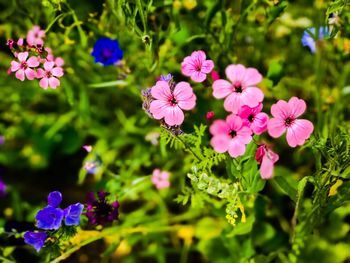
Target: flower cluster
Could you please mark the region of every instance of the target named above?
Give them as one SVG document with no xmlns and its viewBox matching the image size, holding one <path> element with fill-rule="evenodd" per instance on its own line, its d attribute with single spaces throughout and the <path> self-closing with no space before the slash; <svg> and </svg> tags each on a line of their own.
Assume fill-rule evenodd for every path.
<svg viewBox="0 0 350 263">
<path fill-rule="evenodd" d="M 80 217 L 85 206 L 79 203 L 73 204 L 64 209 L 58 207 L 62 200 L 62 195 L 59 191 L 55 191 L 48 194 L 48 205 L 44 208 L 38 211 L 35 218 L 36 218 L 37 227 L 43 230 L 47 230 L 48 232 L 41 231 L 35 232 L 27 231 L 24 235 L 24 242 L 32 246 L 38 251 L 44 246 L 48 236 L 54 234 L 56 230 L 60 229 L 62 225 L 67 226 L 76 226 L 80 224 Z"/>
<path fill-rule="evenodd" d="M 161 171 L 160 169 L 155 169 L 152 174 L 151 180 L 154 186 L 158 189 L 168 188 L 170 185 L 169 179 L 170 175 L 169 172 L 165 171 Z"/>
<path fill-rule="evenodd" d="M 189 77 L 195 82 L 204 82 L 210 72 L 214 81 L 212 85 L 214 99 L 224 99 L 223 107 L 229 114 L 225 120 L 214 120 L 209 130 L 212 135 L 211 144 L 215 151 L 222 153 L 228 152 L 230 156 L 234 158 L 244 155 L 247 146 L 253 139 L 253 135 L 261 135 L 266 131 L 272 138 L 279 138 L 286 130 L 288 146 L 294 147 L 304 144 L 313 131 L 313 125 L 310 121 L 298 118 L 306 109 L 306 103 L 301 99 L 293 97 L 287 102 L 281 99 L 271 107 L 272 119 L 263 110 L 264 93 L 257 85 L 262 81 L 263 77 L 257 69 L 238 64 L 232 64 L 226 67 L 225 71 L 227 79 L 221 79 L 218 73 L 214 70 L 214 64 L 212 60 L 206 60 L 206 52 L 199 50 L 194 52 L 183 60 L 181 67 L 182 74 Z M 184 115 L 183 110 L 192 110 L 196 104 L 196 97 L 190 84 L 186 82 L 175 83 L 172 78 L 162 76 L 153 87 L 143 92 L 144 102 L 143 106 L 149 116 L 162 122 L 171 127 L 179 127 L 184 121 Z M 278 161 L 279 156 L 271 150 L 269 146 L 262 144 L 257 146 L 256 159 L 260 166 L 261 177 L 268 180 L 273 174 L 273 164 Z M 206 120 L 211 120 L 214 116 L 214 112 L 207 112 Z"/>
<path fill-rule="evenodd" d="M 112 223 L 113 221 L 118 219 L 119 214 L 118 209 L 120 205 L 118 201 L 110 202 L 105 198 L 111 194 L 107 192 L 101 191 L 97 193 L 97 199 L 93 192 L 90 192 L 87 197 L 87 206 L 86 210 L 87 210 L 85 214 L 88 219 L 89 224 L 96 225 L 104 225 L 108 223 Z"/>
<path fill-rule="evenodd" d="M 50 48 L 44 46 L 45 31 L 41 30 L 39 26 L 34 26 L 27 34 L 26 39 L 19 39 L 17 42 L 11 39 L 7 41 L 7 43 L 15 58 L 11 63 L 11 66 L 8 72 L 11 73 L 15 73 L 16 78 L 22 81 L 26 79 L 30 80 L 39 79 L 39 86 L 45 90 L 49 87 L 54 89 L 60 86 L 60 78 L 64 75 L 63 68 L 64 60 L 59 57 L 55 58 Z"/>
</svg>

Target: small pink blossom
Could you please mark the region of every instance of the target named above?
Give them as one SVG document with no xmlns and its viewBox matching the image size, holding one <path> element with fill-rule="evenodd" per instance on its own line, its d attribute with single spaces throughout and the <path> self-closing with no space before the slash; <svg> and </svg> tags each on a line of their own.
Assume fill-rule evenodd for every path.
<svg viewBox="0 0 350 263">
<path fill-rule="evenodd" d="M 211 72 L 211 77 L 213 81 L 217 81 L 216 80 L 220 79 L 220 76 L 218 72 L 214 70 Z"/>
<path fill-rule="evenodd" d="M 39 66 L 39 62 L 37 58 L 37 57 L 32 56 L 27 60 L 28 56 L 28 52 L 19 52 L 17 56 L 18 62 L 14 61 L 11 62 L 11 72 L 16 72 L 15 77 L 23 82 L 26 76 L 28 80 L 32 80 L 36 78 L 36 72 L 32 69 Z"/>
<path fill-rule="evenodd" d="M 34 26 L 31 30 L 28 31 L 26 40 L 29 45 L 32 46 L 36 46 L 38 45 L 43 46 L 44 42 L 45 35 L 45 31 L 43 30 L 38 26 Z"/>
<path fill-rule="evenodd" d="M 214 136 L 211 140 L 211 144 L 216 152 L 223 153 L 228 151 L 229 155 L 234 158 L 243 155 L 245 151 L 245 145 L 249 143 L 252 139 L 251 132 L 250 128 L 244 125 L 242 120 L 238 115 L 231 114 L 224 120 L 218 120 L 214 121 L 210 128 L 210 133 Z"/>
<path fill-rule="evenodd" d="M 86 152 L 90 153 L 92 150 L 92 146 L 90 145 L 85 145 L 81 147 L 86 150 Z"/>
<path fill-rule="evenodd" d="M 151 179 L 152 182 L 158 190 L 159 189 L 167 188 L 170 186 L 169 177 L 170 176 L 169 172 L 163 171 L 162 171 L 159 169 L 155 169 L 153 172 Z"/>
<path fill-rule="evenodd" d="M 243 119 L 244 124 L 251 128 L 252 132 L 255 134 L 259 135 L 266 131 L 267 129 L 267 125 L 269 118 L 267 114 L 263 112 L 261 112 L 263 107 L 263 103 L 259 103 L 257 107 L 251 108 L 249 106 L 245 105 L 240 108 L 238 112 L 238 116 L 239 116 Z"/>
<path fill-rule="evenodd" d="M 191 56 L 189 56 L 185 57 L 181 65 L 181 70 L 183 75 L 190 77 L 195 82 L 202 82 L 207 79 L 206 78 L 206 74 L 208 74 L 213 70 L 214 66 L 214 64 L 212 60 L 206 60 L 206 55 L 204 51 L 200 50 L 192 52 Z"/>
<path fill-rule="evenodd" d="M 38 69 L 37 73 L 37 77 L 41 79 L 39 83 L 40 87 L 46 89 L 50 87 L 54 89 L 60 85 L 60 82 L 58 78 L 63 76 L 63 69 L 60 67 L 55 67 L 55 63 L 51 61 L 46 61 L 44 64 L 44 70 L 42 69 Z"/>
<path fill-rule="evenodd" d="M 312 123 L 308 120 L 302 119 L 296 119 L 306 111 L 306 105 L 305 101 L 296 97 L 293 97 L 287 102 L 283 100 L 279 100 L 276 104 L 272 105 L 271 109 L 271 113 L 274 118 L 271 118 L 268 123 L 268 131 L 269 135 L 275 138 L 280 137 L 287 129 L 287 137 L 286 135 L 287 142 L 291 147 L 295 147 L 298 145 L 303 145 L 306 139 L 308 139 L 313 131 L 314 127 Z"/>
<path fill-rule="evenodd" d="M 213 96 L 218 99 L 225 98 L 224 105 L 225 110 L 232 113 L 236 114 L 242 105 L 246 105 L 252 108 L 257 107 L 259 103 L 263 101 L 264 95 L 262 91 L 255 86 L 262 80 L 262 75 L 254 68 L 246 68 L 242 65 L 238 64 L 237 65 L 231 64 L 226 69 L 226 76 L 231 82 L 222 79 L 216 80 L 213 84 Z"/>
<path fill-rule="evenodd" d="M 261 164 L 260 167 L 260 172 L 262 179 L 268 179 L 272 178 L 273 174 L 274 165 L 279 159 L 279 155 L 273 152 L 267 145 L 263 144 L 258 147 L 256 153 L 255 159 Z"/>
<path fill-rule="evenodd" d="M 165 123 L 171 126 L 177 125 L 181 125 L 184 120 L 184 115 L 183 110 L 190 110 L 194 108 L 196 103 L 196 97 L 189 83 L 185 82 L 180 82 L 176 85 L 174 89 L 171 89 L 168 82 L 164 81 L 157 81 L 156 85 L 151 88 L 151 94 L 154 99 L 150 104 L 149 110 L 153 117 L 158 120 L 164 118 Z"/>
<path fill-rule="evenodd" d="M 210 119 L 214 118 L 215 114 L 213 111 L 209 111 L 208 113 L 207 111 L 206 118 L 208 120 L 212 120 Z"/>
</svg>

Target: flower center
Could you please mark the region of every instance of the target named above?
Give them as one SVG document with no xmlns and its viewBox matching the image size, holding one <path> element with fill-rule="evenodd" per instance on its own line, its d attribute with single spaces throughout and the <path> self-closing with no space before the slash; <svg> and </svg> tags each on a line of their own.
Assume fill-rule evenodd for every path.
<svg viewBox="0 0 350 263">
<path fill-rule="evenodd" d="M 250 114 L 248 117 L 248 121 L 251 122 L 253 122 L 255 117 L 253 114 Z"/>
<path fill-rule="evenodd" d="M 285 119 L 285 125 L 288 127 L 292 125 L 294 123 L 295 119 L 296 118 L 290 117 L 289 117 Z"/>
<path fill-rule="evenodd" d="M 27 69 L 28 66 L 26 62 L 25 61 L 20 63 L 22 64 L 20 65 L 21 69 Z"/>
<path fill-rule="evenodd" d="M 235 82 L 233 86 L 235 90 L 236 93 L 242 93 L 243 89 L 241 84 L 242 83 L 238 81 L 236 82 Z"/>
<path fill-rule="evenodd" d="M 169 100 L 168 100 L 171 105 L 173 106 L 177 105 L 178 102 L 177 101 L 173 95 Z"/>
<path fill-rule="evenodd" d="M 237 132 L 233 130 L 231 130 L 229 134 L 233 139 L 237 134 Z"/>
<path fill-rule="evenodd" d="M 46 71 L 45 74 L 46 78 L 48 78 L 52 77 L 52 73 L 50 71 Z"/>
<path fill-rule="evenodd" d="M 103 49 L 102 53 L 102 57 L 106 59 L 110 58 L 112 55 L 112 54 L 111 50 L 104 48 L 106 49 Z"/>
</svg>

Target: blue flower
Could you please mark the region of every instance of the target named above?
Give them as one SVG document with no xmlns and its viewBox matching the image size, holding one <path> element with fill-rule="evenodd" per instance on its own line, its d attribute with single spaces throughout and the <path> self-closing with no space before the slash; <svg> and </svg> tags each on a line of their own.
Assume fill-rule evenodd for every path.
<svg viewBox="0 0 350 263">
<path fill-rule="evenodd" d="M 64 210 L 65 221 L 65 225 L 70 226 L 75 225 L 79 225 L 80 223 L 80 217 L 84 207 L 84 205 L 79 203 L 77 203 L 69 206 L 65 209 Z"/>
<path fill-rule="evenodd" d="M 54 191 L 50 193 L 49 192 L 48 199 L 48 205 L 52 207 L 58 207 L 60 204 L 62 200 L 62 194 L 58 191 Z"/>
<path fill-rule="evenodd" d="M 316 52 L 316 43 L 314 37 L 316 33 L 316 29 L 314 27 L 312 28 L 308 28 L 308 29 L 304 31 L 301 41 L 303 46 L 307 46 L 313 54 L 314 53 Z M 321 40 L 328 36 L 329 36 L 329 29 L 326 27 L 320 27 L 318 31 L 318 39 Z M 312 34 L 308 33 L 311 32 Z"/>
<path fill-rule="evenodd" d="M 49 206 L 46 206 L 48 207 L 42 209 L 38 212 L 36 216 L 37 224 L 38 228 L 48 230 L 56 230 L 60 228 L 64 213 L 62 209 Z"/>
<path fill-rule="evenodd" d="M 29 245 L 30 245 L 35 248 L 38 253 L 43 246 L 44 246 L 47 236 L 45 232 L 34 232 L 27 231 L 24 235 L 24 242 Z"/>
<path fill-rule="evenodd" d="M 120 49 L 118 41 L 116 40 L 111 39 L 103 37 L 97 40 L 93 48 L 92 55 L 95 59 L 95 63 L 102 63 L 104 66 L 116 64 L 115 63 L 122 59 L 123 55 L 123 51 Z"/>
</svg>

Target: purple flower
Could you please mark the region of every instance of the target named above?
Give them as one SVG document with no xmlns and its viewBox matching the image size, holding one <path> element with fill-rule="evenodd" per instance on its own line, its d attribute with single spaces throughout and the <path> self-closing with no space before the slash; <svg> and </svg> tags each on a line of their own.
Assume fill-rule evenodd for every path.
<svg viewBox="0 0 350 263">
<path fill-rule="evenodd" d="M 115 201 L 111 203 L 109 203 L 106 199 L 107 196 L 110 195 L 108 192 L 101 191 L 97 193 L 97 200 L 94 194 L 92 192 L 88 194 L 87 199 L 87 212 L 84 214 L 88 217 L 88 222 L 93 225 L 104 225 L 118 219 L 118 214 L 119 216 L 118 210 L 119 206 L 120 206 L 118 201 Z"/>
<path fill-rule="evenodd" d="M 49 206 L 46 206 L 48 207 L 42 209 L 38 212 L 36 216 L 37 224 L 38 228 L 48 230 L 56 230 L 60 228 L 64 213 L 62 209 Z"/>
<path fill-rule="evenodd" d="M 167 81 L 168 82 L 172 80 L 173 79 L 173 75 L 170 73 L 166 74 L 168 75 L 161 75 L 159 78 L 159 80 L 163 81 Z"/>
<path fill-rule="evenodd" d="M 35 248 L 38 253 L 43 246 L 44 246 L 47 236 L 45 232 L 34 232 L 27 231 L 24 235 L 24 242 L 29 245 L 30 245 Z"/>
<path fill-rule="evenodd" d="M 49 192 L 48 199 L 48 205 L 52 207 L 58 207 L 60 204 L 62 200 L 62 194 L 58 191 L 54 191 L 50 193 Z"/>
<path fill-rule="evenodd" d="M 315 53 L 316 51 L 316 45 L 315 38 L 316 30 L 313 26 L 312 28 L 308 28 L 308 30 L 305 30 L 302 37 L 301 41 L 303 46 L 306 46 L 310 49 L 311 53 Z M 325 37 L 329 36 L 329 29 L 326 27 L 320 27 L 318 30 L 318 35 L 317 39 L 319 40 L 323 40 Z M 312 34 L 308 33 L 311 32 Z"/>
<path fill-rule="evenodd" d="M 95 63 L 102 63 L 104 66 L 111 65 L 115 64 L 122 59 L 123 55 L 123 51 L 121 49 L 117 40 L 110 39 L 105 37 L 102 37 L 96 41 L 94 46 L 93 48 L 92 55 L 95 59 Z"/>
<path fill-rule="evenodd" d="M 5 142 L 5 137 L 1 135 L 0 136 L 0 145 L 4 144 Z"/>
<path fill-rule="evenodd" d="M 84 205 L 79 203 L 77 203 L 72 205 L 71 205 L 64 209 L 65 223 L 67 226 L 78 225 L 80 224 L 80 217 L 84 207 Z"/>
<path fill-rule="evenodd" d="M 7 186 L 6 185 L 2 180 L 0 177 L 0 197 L 4 197 L 6 194 L 6 190 Z"/>
</svg>

